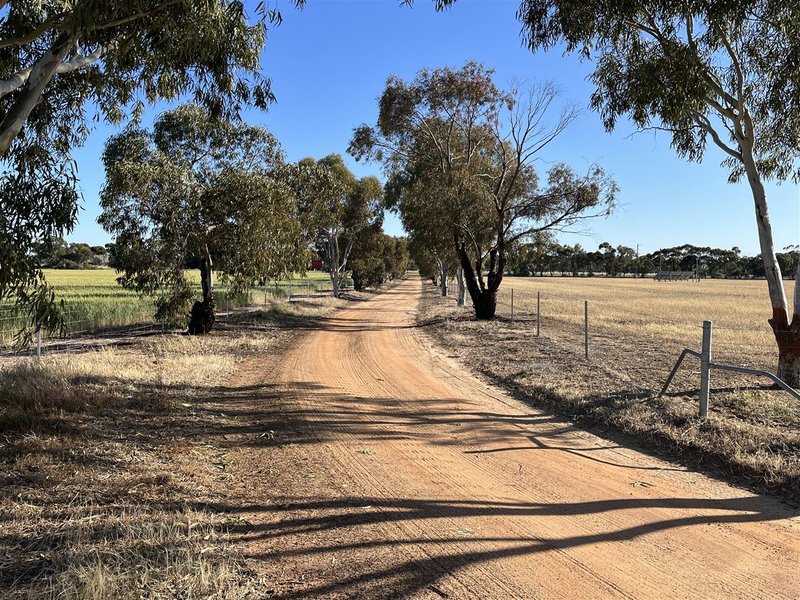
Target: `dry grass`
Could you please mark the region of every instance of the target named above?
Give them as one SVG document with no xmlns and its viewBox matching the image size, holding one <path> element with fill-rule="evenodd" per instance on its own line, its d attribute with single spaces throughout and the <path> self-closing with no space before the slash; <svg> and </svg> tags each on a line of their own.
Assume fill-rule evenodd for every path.
<svg viewBox="0 0 800 600">
<path fill-rule="evenodd" d="M 257 597 L 263 594 L 261 584 L 227 542 L 228 516 L 207 509 L 227 494 L 224 439 L 242 429 L 242 422 L 225 412 L 224 397 L 242 393 L 228 384 L 240 363 L 253 354 L 272 355 L 291 338 L 293 325 L 306 325 L 345 302 L 327 298 L 311 298 L 296 303 L 275 303 L 265 310 L 239 311 L 222 321 L 212 335 L 200 337 L 167 334 L 124 340 L 124 344 L 69 354 L 45 356 L 39 365 L 25 358 L 0 368 L 0 594 L 4 598 L 224 598 Z"/>
<path fill-rule="evenodd" d="M 515 290 L 515 309 L 529 315 L 536 313 L 536 293 L 541 292 L 541 307 L 544 327 L 548 322 L 560 324 L 564 329 L 570 326 L 576 331 L 576 341 L 582 333 L 585 300 L 589 300 L 590 328 L 593 333 L 626 337 L 647 337 L 675 347 L 699 348 L 703 320 L 713 320 L 715 354 L 722 360 L 732 359 L 750 365 L 773 367 L 776 362 L 776 346 L 767 319 L 771 317 L 771 310 L 765 281 L 710 280 L 674 282 L 657 282 L 651 279 L 567 278 L 533 278 L 509 277 L 504 280 L 499 297 L 502 315 L 510 312 L 510 289 Z M 791 307 L 793 285 L 785 285 Z"/>
<path fill-rule="evenodd" d="M 721 325 L 715 337 L 717 358 L 739 364 L 752 364 L 769 369 L 776 361 L 776 351 L 762 310 L 769 307 L 763 282 L 656 283 L 652 281 L 530 278 L 506 279 L 506 293 L 513 285 L 518 318 L 512 323 L 504 317 L 492 322 L 475 322 L 470 310 L 457 308 L 452 299 L 441 299 L 433 286 L 426 286 L 420 318 L 437 341 L 478 372 L 503 385 L 520 398 L 588 425 L 599 424 L 643 442 L 645 447 L 667 449 L 676 459 L 707 466 L 759 489 L 770 489 L 795 502 L 800 502 L 800 403 L 785 394 L 765 386 L 761 380 L 714 370 L 709 419 L 698 419 L 698 365 L 687 359 L 666 396 L 656 397 L 682 346 L 700 347 L 700 321 L 709 317 Z M 590 300 L 591 354 L 589 362 L 583 356 L 583 298 Z M 535 337 L 535 290 L 542 290 L 542 337 Z M 725 326 L 737 332 L 736 343 L 722 337 Z M 505 315 L 511 307 L 504 303 L 497 312 Z"/>
</svg>

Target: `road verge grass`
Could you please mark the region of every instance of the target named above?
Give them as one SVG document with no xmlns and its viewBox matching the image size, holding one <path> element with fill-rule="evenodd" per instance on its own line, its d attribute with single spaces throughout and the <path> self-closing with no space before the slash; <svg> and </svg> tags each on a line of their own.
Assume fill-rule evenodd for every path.
<svg viewBox="0 0 800 600">
<path fill-rule="evenodd" d="M 229 543 L 230 516 L 209 509 L 225 494 L 226 439 L 249 426 L 226 412 L 224 398 L 237 398 L 248 392 L 232 385 L 238 365 L 257 353 L 267 361 L 276 360 L 282 346 L 289 343 L 297 327 L 313 327 L 314 321 L 347 302 L 326 297 L 311 297 L 291 302 L 275 301 L 262 308 L 236 311 L 220 321 L 211 335 L 198 337 L 169 334 L 122 340 L 122 344 L 66 354 L 45 355 L 40 363 L 25 358 L 0 368 L 0 510 L 3 525 L 0 534 L 0 596 L 7 598 L 230 598 L 258 597 L 263 585 Z"/>
</svg>

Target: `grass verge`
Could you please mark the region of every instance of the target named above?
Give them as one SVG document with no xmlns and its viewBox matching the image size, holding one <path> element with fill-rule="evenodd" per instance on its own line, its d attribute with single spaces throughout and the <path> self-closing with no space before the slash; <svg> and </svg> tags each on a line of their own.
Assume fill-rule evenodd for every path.
<svg viewBox="0 0 800 600">
<path fill-rule="evenodd" d="M 24 358 L 0 368 L 0 595 L 4 598 L 230 598 L 261 597 L 263 585 L 227 541 L 232 517 L 208 509 L 225 496 L 227 454 L 231 451 L 224 440 L 251 426 L 226 411 L 224 399 L 236 398 L 247 392 L 230 384 L 240 364 L 255 354 L 275 357 L 299 327 L 313 327 L 314 321 L 346 302 L 326 297 L 310 297 L 291 303 L 274 301 L 264 308 L 237 311 L 220 321 L 211 335 L 199 337 L 165 334 L 124 340 L 121 344 L 67 354 L 45 355 L 40 364 Z"/>
</svg>

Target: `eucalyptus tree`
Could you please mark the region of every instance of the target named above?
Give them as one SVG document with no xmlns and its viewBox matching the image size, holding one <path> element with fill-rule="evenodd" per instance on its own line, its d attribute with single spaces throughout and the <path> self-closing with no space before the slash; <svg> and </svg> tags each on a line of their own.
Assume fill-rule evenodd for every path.
<svg viewBox="0 0 800 600">
<path fill-rule="evenodd" d="M 118 281 L 126 287 L 157 298 L 157 318 L 175 320 L 186 313 L 194 294 L 184 268 L 190 259 L 200 259 L 202 297 L 191 306 L 189 333 L 206 333 L 214 324 L 214 266 L 220 267 L 235 292 L 248 289 L 255 282 L 277 277 L 304 266 L 297 200 L 292 188 L 282 179 L 283 157 L 275 138 L 262 128 L 236 122 L 215 120 L 207 111 L 195 105 L 185 105 L 160 115 L 151 131 L 131 127 L 108 140 L 103 157 L 107 177 L 101 193 L 102 214 L 98 221 L 116 238 L 115 265 L 122 274 Z"/>
<path fill-rule="evenodd" d="M 382 223 L 377 223 L 361 231 L 356 237 L 351 261 L 353 284 L 355 290 L 362 290 L 366 287 L 370 286 L 374 287 L 402 276 L 407 269 L 409 256 L 406 239 L 393 237 L 384 233 L 382 227 Z"/>
<path fill-rule="evenodd" d="M 359 233 L 382 219 L 383 191 L 380 181 L 372 176 L 357 179 L 347 167 L 339 154 L 331 154 L 317 161 L 307 158 L 289 168 L 289 177 L 299 200 L 301 218 L 304 230 L 312 242 L 324 253 L 331 280 L 333 296 L 339 296 L 342 280 L 348 268 L 348 261 Z"/>
<path fill-rule="evenodd" d="M 773 0 L 733 0 L 725 2 L 698 0 L 632 0 L 621 4 L 599 0 L 523 0 L 518 11 L 526 44 L 533 50 L 565 44 L 567 50 L 594 61 L 592 106 L 600 113 L 607 129 L 613 129 L 621 117 L 628 117 L 640 128 L 656 128 L 670 133 L 675 152 L 690 160 L 701 161 L 710 142 L 725 155 L 723 163 L 731 182 L 746 181 L 752 193 L 760 250 L 772 311 L 770 321 L 779 351 L 777 375 L 795 387 L 800 387 L 800 266 L 795 273 L 794 307 L 790 312 L 775 249 L 764 180 L 800 180 L 800 12 L 796 3 Z M 455 0 L 438 0 L 440 9 Z"/>
<path fill-rule="evenodd" d="M 13 299 L 27 304 L 35 322 L 53 327 L 58 321 L 53 294 L 29 249 L 42 240 L 69 232 L 76 222 L 79 193 L 71 149 L 83 142 L 95 120 L 115 124 L 140 116 L 145 105 L 189 97 L 215 114 L 233 116 L 244 104 L 264 108 L 273 99 L 269 81 L 260 74 L 260 57 L 269 23 L 281 20 L 272 3 L 260 3 L 249 16 L 240 0 L 0 0 L 0 220 L 0 300 Z"/>
<path fill-rule="evenodd" d="M 584 174 L 577 174 L 565 164 L 554 165 L 541 183 L 533 163 L 543 150 L 573 122 L 576 112 L 568 106 L 550 118 L 557 93 L 551 84 L 522 90 L 501 91 L 494 83 L 491 70 L 473 61 L 458 70 L 446 68 L 420 71 L 411 83 L 391 76 L 379 101 L 379 118 L 375 127 L 363 125 L 355 130 L 350 150 L 356 158 L 380 160 L 390 177 L 409 187 L 416 182 L 435 182 L 437 192 L 430 197 L 435 213 L 448 221 L 448 236 L 459 259 L 477 319 L 492 319 L 496 313 L 496 295 L 504 276 L 507 253 L 514 242 L 547 230 L 563 230 L 583 220 L 608 214 L 613 206 L 617 187 L 599 166 L 593 166 Z"/>
</svg>

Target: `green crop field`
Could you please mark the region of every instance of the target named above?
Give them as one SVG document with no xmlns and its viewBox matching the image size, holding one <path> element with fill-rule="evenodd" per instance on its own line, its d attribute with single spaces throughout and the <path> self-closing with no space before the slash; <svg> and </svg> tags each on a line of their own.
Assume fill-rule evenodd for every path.
<svg viewBox="0 0 800 600">
<path fill-rule="evenodd" d="M 152 323 L 155 309 L 151 298 L 143 298 L 134 292 L 122 288 L 116 283 L 117 273 L 111 269 L 89 270 L 45 270 L 46 279 L 54 286 L 58 299 L 64 299 L 65 328 L 63 334 L 72 334 L 138 323 Z M 216 297 L 218 308 L 222 310 L 261 301 L 265 294 L 270 297 L 285 297 L 292 288 L 296 293 L 309 287 L 316 291 L 325 289 L 329 281 L 328 273 L 309 272 L 305 278 L 294 277 L 290 280 L 270 284 L 265 288 L 255 288 L 246 297 L 233 297 L 223 281 L 216 286 Z M 25 320 L 11 304 L 0 305 L 0 345 L 11 343 L 25 324 Z M 190 271 L 189 278 L 197 286 L 199 295 L 199 271 Z"/>
</svg>

